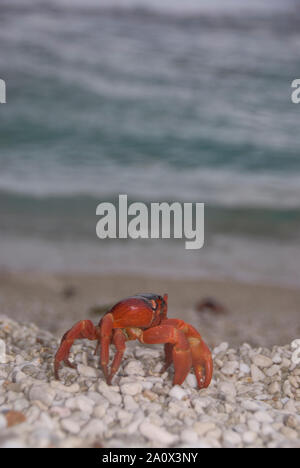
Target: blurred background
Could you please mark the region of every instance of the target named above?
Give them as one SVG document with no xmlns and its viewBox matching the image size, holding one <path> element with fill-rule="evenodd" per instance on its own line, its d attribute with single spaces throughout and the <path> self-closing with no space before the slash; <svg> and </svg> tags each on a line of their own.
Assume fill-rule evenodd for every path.
<svg viewBox="0 0 300 468">
<path fill-rule="evenodd" d="M 37 269 L 61 271 L 138 271 L 227 277 L 299 285 L 300 261 L 299 237 L 300 227 L 300 174 L 299 107 L 291 103 L 291 83 L 300 73 L 300 17 L 299 0 L 263 0 L 240 1 L 154 0 L 2 0 L 0 8 L 0 74 L 7 84 L 7 104 L 0 107 L 0 266 L 18 269 Z M 189 201 L 206 203 L 206 241 L 203 251 L 186 252 L 182 241 L 100 242 L 95 234 L 97 204 L 104 200 L 114 201 L 119 193 L 127 193 L 131 201 Z"/>
<path fill-rule="evenodd" d="M 0 106 L 0 271 L 73 274 L 139 274 L 181 279 L 185 277 L 244 282 L 298 288 L 300 280 L 300 160 L 299 119 L 300 107 L 291 102 L 291 82 L 300 76 L 300 9 L 298 0 L 209 0 L 83 0 L 0 0 L 0 77 L 7 83 L 7 104 Z M 205 202 L 205 247 L 198 251 L 186 251 L 182 240 L 100 241 L 96 236 L 96 206 L 103 201 L 115 201 L 120 193 L 127 193 L 130 201 Z M 132 290 L 126 286 L 114 289 L 108 300 Z M 245 306 L 253 291 L 240 304 Z M 105 290 L 106 294 L 111 284 L 108 280 Z"/>
</svg>

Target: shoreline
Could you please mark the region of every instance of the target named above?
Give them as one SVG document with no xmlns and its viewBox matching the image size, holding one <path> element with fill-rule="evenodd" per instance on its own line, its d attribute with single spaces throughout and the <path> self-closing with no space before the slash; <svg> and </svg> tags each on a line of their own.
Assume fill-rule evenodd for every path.
<svg viewBox="0 0 300 468">
<path fill-rule="evenodd" d="M 300 308 L 300 290 L 292 288 L 264 285 L 257 285 L 230 280 L 224 281 L 200 278 L 198 279 L 148 276 L 144 275 L 124 274 L 48 273 L 0 271 L 0 314 L 22 322 L 33 322 L 39 326 L 60 336 L 77 321 L 86 318 L 97 322 L 105 308 L 123 298 L 142 292 L 169 293 L 169 316 L 181 318 L 195 326 L 211 346 L 215 346 L 220 342 L 227 341 L 232 345 L 239 345 L 246 341 L 255 346 L 285 345 L 300 336 L 299 312 Z M 205 297 L 211 297 L 225 306 L 228 312 L 221 316 L 208 312 L 196 312 L 195 305 Z M 100 308 L 98 314 L 96 307 Z"/>
</svg>

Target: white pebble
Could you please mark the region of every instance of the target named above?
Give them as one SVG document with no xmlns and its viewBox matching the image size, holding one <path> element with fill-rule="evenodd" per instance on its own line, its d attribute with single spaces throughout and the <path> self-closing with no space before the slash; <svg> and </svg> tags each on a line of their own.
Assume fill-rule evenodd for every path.
<svg viewBox="0 0 300 468">
<path fill-rule="evenodd" d="M 61 423 L 61 425 L 64 430 L 73 434 L 75 434 L 79 433 L 80 429 L 80 425 L 75 421 L 72 419 L 63 419 Z"/>
<path fill-rule="evenodd" d="M 285 358 L 283 358 L 281 363 L 281 367 L 288 369 L 290 368 L 291 362 L 289 359 Z"/>
<path fill-rule="evenodd" d="M 62 391 L 68 393 L 76 393 L 80 391 L 80 387 L 78 383 L 75 383 L 71 385 L 65 385 L 59 381 L 55 380 L 54 379 L 51 383 L 51 387 L 58 390 L 58 391 Z"/>
<path fill-rule="evenodd" d="M 268 389 L 270 394 L 273 395 L 280 392 L 281 391 L 281 387 L 279 383 L 276 381 L 274 382 L 272 382 L 272 385 L 271 383 Z"/>
<path fill-rule="evenodd" d="M 249 374 L 250 372 L 250 368 L 247 364 L 243 363 L 240 363 L 240 371 L 245 374 Z"/>
<path fill-rule="evenodd" d="M 215 355 L 217 355 L 223 352 L 226 352 L 229 347 L 229 344 L 226 342 L 222 342 L 219 346 L 214 348 L 213 353 Z"/>
<path fill-rule="evenodd" d="M 202 414 L 204 412 L 203 410 L 207 408 L 210 405 L 211 401 L 209 398 L 205 397 L 201 397 L 201 398 L 194 400 L 193 401 L 193 405 L 195 410 L 198 414 Z"/>
<path fill-rule="evenodd" d="M 137 346 L 135 350 L 135 354 L 136 358 L 145 358 L 143 357 L 150 358 L 158 358 L 160 355 L 160 351 L 152 348 L 143 347 L 141 346 Z"/>
<path fill-rule="evenodd" d="M 91 413 L 93 409 L 94 404 L 95 404 L 93 400 L 90 399 L 83 395 L 76 398 L 77 406 L 78 409 L 82 411 L 87 413 Z"/>
<path fill-rule="evenodd" d="M 95 378 L 99 377 L 99 373 L 98 369 L 88 366 L 82 364 L 78 364 L 77 368 L 79 373 L 84 377 L 89 378 Z"/>
<path fill-rule="evenodd" d="M 218 387 L 218 390 L 226 395 L 230 395 L 232 397 L 236 397 L 236 389 L 233 383 L 229 382 L 221 382 Z"/>
<path fill-rule="evenodd" d="M 137 411 L 139 408 L 139 406 L 135 401 L 132 396 L 129 395 L 125 395 L 124 398 L 124 403 L 126 410 L 133 412 Z"/>
<path fill-rule="evenodd" d="M 92 413 L 94 404 L 95 404 L 93 400 L 90 399 L 83 395 L 80 396 L 74 397 L 73 397 L 66 400 L 65 405 L 67 408 L 76 409 L 88 414 Z"/>
<path fill-rule="evenodd" d="M 282 360 L 281 356 L 277 353 L 278 354 L 275 354 L 272 358 L 273 363 L 276 364 L 281 364 Z"/>
<path fill-rule="evenodd" d="M 20 371 L 15 371 L 13 374 L 13 381 L 17 383 L 18 383 L 24 380 L 25 379 L 29 378 L 28 377 L 24 372 Z"/>
<path fill-rule="evenodd" d="M 261 403 L 256 402 L 252 400 L 246 399 L 241 402 L 241 404 L 242 408 L 246 409 L 248 411 L 253 411 L 253 412 L 261 410 Z"/>
<path fill-rule="evenodd" d="M 106 426 L 103 421 L 102 421 L 98 419 L 91 419 L 87 424 L 81 431 L 81 436 L 84 437 L 94 437 L 99 436 L 101 437 L 106 429 Z"/>
<path fill-rule="evenodd" d="M 100 405 L 105 404 L 107 405 L 108 403 L 106 399 L 101 395 L 97 392 L 93 391 L 89 391 L 86 395 L 86 397 L 93 401 L 95 404 Z"/>
<path fill-rule="evenodd" d="M 137 382 L 134 382 L 130 383 L 126 383 L 122 385 L 121 386 L 121 392 L 124 394 L 133 396 L 137 394 L 141 393 L 143 387 L 141 383 Z"/>
<path fill-rule="evenodd" d="M 294 430 L 289 427 L 283 427 L 281 430 L 281 432 L 284 436 L 288 438 L 288 439 L 295 440 L 299 439 L 297 431 Z"/>
<path fill-rule="evenodd" d="M 231 446 L 236 446 L 240 444 L 241 444 L 242 440 L 240 435 L 237 433 L 231 430 L 226 430 L 223 435 L 223 439 L 225 444 Z"/>
<path fill-rule="evenodd" d="M 257 434 L 255 432 L 251 431 L 247 431 L 242 434 L 243 441 L 247 444 L 251 444 L 254 443 L 257 438 Z"/>
<path fill-rule="evenodd" d="M 237 361 L 228 361 L 222 368 L 221 370 L 223 374 L 228 375 L 233 375 L 236 371 L 238 369 L 239 365 Z"/>
<path fill-rule="evenodd" d="M 138 428 L 142 421 L 144 421 L 145 417 L 143 412 L 140 409 L 134 416 L 134 420 L 127 426 L 126 430 L 126 434 L 134 434 L 137 432 Z"/>
<path fill-rule="evenodd" d="M 151 389 L 153 386 L 153 382 L 147 381 L 142 381 L 141 383 L 143 387 L 143 389 L 151 390 Z"/>
<path fill-rule="evenodd" d="M 216 427 L 215 423 L 211 422 L 201 422 L 199 421 L 194 424 L 194 429 L 200 438 L 201 437 L 202 437 L 210 431 L 212 431 L 216 429 Z"/>
<path fill-rule="evenodd" d="M 271 424 L 265 423 L 262 424 L 261 432 L 264 436 L 268 436 L 274 433 L 275 431 Z"/>
<path fill-rule="evenodd" d="M 253 382 L 257 382 L 261 381 L 265 379 L 265 375 L 264 374 L 256 365 L 252 364 L 251 367 L 251 375 Z"/>
<path fill-rule="evenodd" d="M 141 362 L 136 360 L 132 360 L 124 367 L 124 371 L 125 375 L 137 375 L 144 376 L 145 374 L 142 363 Z"/>
<path fill-rule="evenodd" d="M 265 411 L 256 411 L 258 412 L 254 413 L 254 416 L 257 421 L 265 423 L 271 423 L 273 422 L 273 418 Z"/>
<path fill-rule="evenodd" d="M 181 431 L 181 440 L 183 440 L 183 442 L 192 443 L 197 441 L 198 439 L 197 433 L 194 431 L 190 429 L 185 429 Z"/>
<path fill-rule="evenodd" d="M 121 395 L 115 391 L 114 391 L 113 387 L 108 386 L 104 381 L 101 381 L 98 386 L 98 389 L 102 394 L 111 404 L 116 405 L 121 405 L 122 399 Z"/>
<path fill-rule="evenodd" d="M 292 413 L 296 413 L 297 412 L 294 401 L 293 400 L 289 400 L 285 403 L 284 410 Z"/>
<path fill-rule="evenodd" d="M 16 411 L 20 411 L 21 412 L 27 408 L 28 408 L 29 404 L 29 402 L 24 398 L 20 398 L 15 401 L 13 405 L 13 409 Z"/>
<path fill-rule="evenodd" d="M 280 366 L 276 365 L 273 365 L 273 366 L 266 370 L 266 372 L 265 372 L 267 376 L 272 377 L 278 373 L 280 372 Z"/>
<path fill-rule="evenodd" d="M 195 374 L 189 373 L 187 377 L 186 378 L 186 382 L 189 386 L 193 388 L 197 388 L 198 384 L 197 385 L 197 380 Z"/>
<path fill-rule="evenodd" d="M 172 434 L 165 429 L 151 423 L 147 421 L 143 421 L 139 426 L 141 434 L 145 437 L 153 441 L 154 441 L 158 442 L 164 446 L 172 445 L 173 444 L 177 441 L 178 437 L 176 435 Z"/>
<path fill-rule="evenodd" d="M 35 423 L 37 421 L 40 414 L 40 411 L 38 407 L 36 406 L 31 406 L 33 407 L 29 408 L 26 414 L 26 419 L 28 424 L 31 425 Z"/>
<path fill-rule="evenodd" d="M 249 419 L 248 422 L 248 426 L 250 430 L 251 431 L 255 433 L 259 433 L 260 429 L 260 424 L 257 420 L 253 419 Z"/>
<path fill-rule="evenodd" d="M 181 387 L 178 385 L 174 385 L 176 386 L 173 386 L 169 393 L 169 396 L 178 400 L 182 400 L 187 394 L 185 390 Z"/>
<path fill-rule="evenodd" d="M 93 413 L 96 418 L 102 418 L 105 414 L 109 404 L 108 403 L 106 400 L 106 405 L 104 404 L 98 405 L 94 408 L 94 412 Z"/>
<path fill-rule="evenodd" d="M 51 405 L 55 397 L 56 393 L 54 389 L 47 385 L 36 385 L 32 386 L 29 392 L 29 398 L 32 402 L 36 400 L 41 402 L 47 406 Z"/>
<path fill-rule="evenodd" d="M 255 356 L 254 356 L 252 360 L 254 364 L 258 367 L 265 368 L 272 366 L 273 362 L 269 357 L 259 354 Z"/>
</svg>

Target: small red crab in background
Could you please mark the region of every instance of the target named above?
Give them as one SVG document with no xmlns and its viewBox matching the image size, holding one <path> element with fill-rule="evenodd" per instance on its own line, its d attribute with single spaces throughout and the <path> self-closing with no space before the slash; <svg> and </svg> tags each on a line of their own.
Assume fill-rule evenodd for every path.
<svg viewBox="0 0 300 468">
<path fill-rule="evenodd" d="M 107 312 L 96 327 L 90 320 L 83 320 L 74 325 L 69 331 L 65 333 L 55 357 L 54 370 L 56 379 L 60 379 L 58 373 L 61 361 L 73 368 L 77 367 L 69 361 L 69 352 L 75 340 L 85 338 L 98 341 L 95 354 L 101 346 L 100 361 L 102 370 L 108 384 L 111 384 L 113 378 L 120 366 L 126 346 L 126 341 L 138 339 L 143 344 L 156 344 L 163 343 L 165 347 L 165 363 L 162 373 L 166 371 L 173 362 L 175 371 L 172 385 L 181 385 L 193 366 L 199 388 L 207 388 L 211 381 L 213 370 L 213 365 L 211 352 L 196 329 L 181 319 L 167 319 L 167 295 L 162 296 L 154 294 L 140 294 L 120 301 Z M 116 352 L 110 370 L 108 369 L 110 344 L 115 344 Z"/>
</svg>

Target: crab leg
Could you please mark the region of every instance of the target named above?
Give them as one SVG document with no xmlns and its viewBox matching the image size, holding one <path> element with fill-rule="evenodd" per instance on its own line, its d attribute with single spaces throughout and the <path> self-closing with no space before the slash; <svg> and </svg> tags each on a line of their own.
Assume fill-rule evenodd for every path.
<svg viewBox="0 0 300 468">
<path fill-rule="evenodd" d="M 118 370 L 120 366 L 126 347 L 126 342 L 127 338 L 125 334 L 122 329 L 116 329 L 114 330 L 113 331 L 113 337 L 112 341 L 115 346 L 117 351 L 116 352 L 114 359 L 112 363 L 109 376 L 106 382 L 110 385 L 114 376 Z"/>
<path fill-rule="evenodd" d="M 165 353 L 165 364 L 160 372 L 163 374 L 170 366 L 172 364 L 173 360 L 173 347 L 174 345 L 170 343 L 165 343 L 164 347 Z"/>
<path fill-rule="evenodd" d="M 155 344 L 164 343 L 173 345 L 172 354 L 172 358 L 174 365 L 175 372 L 173 381 L 173 385 L 181 385 L 189 372 L 192 365 L 192 357 L 188 341 L 184 333 L 171 325 L 159 325 L 142 332 L 138 338 L 142 343 L 151 344 Z M 168 361 L 170 358 L 170 347 L 168 347 Z"/>
<path fill-rule="evenodd" d="M 113 318 L 112 314 L 108 313 L 101 320 L 99 324 L 100 330 L 100 338 L 101 344 L 100 361 L 101 367 L 107 383 L 109 382 L 109 374 L 108 370 L 109 356 L 109 347 L 111 342 L 113 329 Z"/>
<path fill-rule="evenodd" d="M 80 339 L 86 338 L 90 340 L 95 340 L 99 339 L 98 331 L 98 327 L 95 327 L 93 323 L 89 320 L 82 320 L 74 325 L 70 330 L 66 332 L 62 338 L 60 346 L 55 356 L 54 367 L 55 378 L 59 381 L 59 377 L 58 373 L 61 361 L 64 361 L 65 364 L 72 368 L 76 368 L 76 365 L 72 364 L 69 360 L 69 356 L 70 350 L 75 340 Z"/>
</svg>

